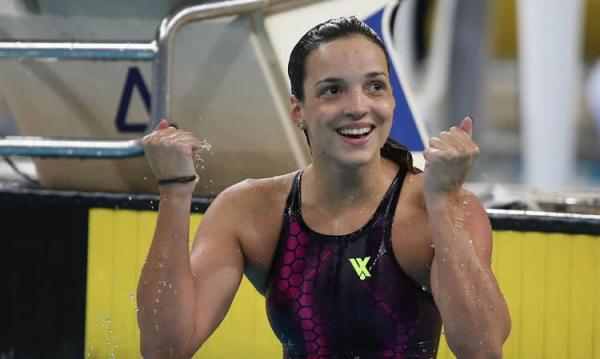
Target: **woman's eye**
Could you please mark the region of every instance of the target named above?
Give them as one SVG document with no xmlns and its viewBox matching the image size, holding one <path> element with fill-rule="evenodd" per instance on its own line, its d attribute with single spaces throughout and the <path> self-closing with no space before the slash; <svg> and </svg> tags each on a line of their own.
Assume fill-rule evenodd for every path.
<svg viewBox="0 0 600 359">
<path fill-rule="evenodd" d="M 370 83 L 369 87 L 371 91 L 376 92 L 378 92 L 385 89 L 386 87 L 384 83 L 378 81 L 376 82 Z"/>
<path fill-rule="evenodd" d="M 339 87 L 335 86 L 330 86 L 322 89 L 320 92 L 321 95 L 330 96 L 339 94 L 341 92 Z"/>
</svg>

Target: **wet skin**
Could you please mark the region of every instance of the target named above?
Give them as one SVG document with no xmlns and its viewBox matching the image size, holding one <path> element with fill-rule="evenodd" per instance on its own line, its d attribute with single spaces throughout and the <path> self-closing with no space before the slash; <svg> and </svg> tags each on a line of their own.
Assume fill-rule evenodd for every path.
<svg viewBox="0 0 600 359">
<path fill-rule="evenodd" d="M 163 347 L 170 348 L 175 357 L 190 355 L 203 343 L 226 314 L 244 272 L 260 293 L 265 293 L 269 271 L 279 236 L 285 202 L 292 184 L 293 173 L 271 178 L 244 181 L 222 192 L 206 212 L 196 234 L 192 252 L 188 255 L 186 241 L 189 225 L 189 205 L 195 183 L 160 187 L 161 203 L 156 232 L 138 290 L 143 352 L 151 354 Z M 302 185 L 302 217 L 309 227 L 324 234 L 346 234 L 361 228 L 371 217 L 398 170 L 397 165 L 380 157 L 379 150 L 390 133 L 394 105 L 385 56 L 380 48 L 361 35 L 338 39 L 323 45 L 307 56 L 304 100 L 291 99 L 291 116 L 293 121 L 307 127 L 314 161 L 305 169 Z M 453 296 L 468 309 L 476 305 L 448 290 L 447 282 L 455 282 L 459 285 L 471 281 L 482 284 L 482 295 L 500 308 L 498 316 L 490 315 L 478 320 L 501 327 L 498 335 L 490 339 L 488 347 L 496 353 L 506 333 L 505 323 L 496 319 L 505 315 L 489 266 L 491 251 L 491 230 L 484 210 L 472 194 L 460 188 L 474 157 L 472 140 L 461 132 L 465 128 L 454 128 L 433 141 L 427 166 L 436 177 L 408 173 L 404 181 L 392 226 L 392 245 L 395 257 L 402 268 L 415 282 L 433 292 L 444 293 L 445 297 L 436 297 L 443 317 L 451 325 L 461 313 L 443 298 Z M 178 130 L 162 127 L 145 142 L 154 172 L 176 178 L 179 172 L 188 174 L 197 143 L 185 133 L 185 140 L 175 141 Z M 451 277 L 433 276 L 437 283 L 431 288 L 432 268 L 454 273 L 457 268 L 444 268 L 447 258 L 456 261 L 466 258 L 473 273 Z M 460 326 L 456 331 L 446 332 L 456 351 L 470 353 L 463 357 L 480 357 L 475 350 L 462 343 L 462 338 L 473 334 Z M 444 232 L 454 224 L 444 220 L 450 214 L 461 217 L 460 245 L 452 244 Z M 162 293 L 159 306 L 154 304 L 157 282 L 168 280 L 179 293 Z M 151 330 L 157 320 L 168 334 L 157 335 Z M 157 318 L 149 315 L 150 306 L 169 313 Z M 464 324 L 479 332 L 471 320 L 481 313 L 473 311 Z M 435 252 L 433 246 L 439 249 L 455 246 L 456 250 Z M 438 183 L 445 178 L 442 186 L 425 187 L 425 183 Z M 445 160 L 458 165 L 448 171 Z M 365 135 L 347 135 L 365 129 Z M 179 168 L 173 167 L 172 162 L 179 163 Z M 450 208 L 449 203 L 461 204 Z M 173 160 L 168 166 L 165 158 Z M 431 222 L 431 213 L 437 217 Z"/>
</svg>

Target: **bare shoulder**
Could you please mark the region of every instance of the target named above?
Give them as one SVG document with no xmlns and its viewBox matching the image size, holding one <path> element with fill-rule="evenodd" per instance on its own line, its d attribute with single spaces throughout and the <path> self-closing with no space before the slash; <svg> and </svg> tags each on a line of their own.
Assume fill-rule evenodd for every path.
<svg viewBox="0 0 600 359">
<path fill-rule="evenodd" d="M 431 225 L 424 192 L 424 173 L 408 173 L 405 177 L 395 215 L 393 227 L 392 242 L 395 256 L 404 271 L 422 286 L 429 286 L 431 264 L 434 254 Z M 486 213 L 477 197 L 470 191 L 462 189 L 458 200 L 466 208 L 467 217 L 464 224 L 466 229 L 472 233 L 481 233 L 476 236 L 482 243 L 477 245 L 479 254 L 485 258 L 489 257 L 491 242 L 486 239 L 491 237 L 488 235 L 489 223 Z"/>
<path fill-rule="evenodd" d="M 423 173 L 416 173 L 408 172 L 405 176 L 397 206 L 394 221 L 394 238 L 399 237 L 405 245 L 408 241 L 412 245 L 420 243 L 423 245 L 428 246 L 430 242 L 430 238 L 428 230 L 428 219 L 423 187 Z"/>
<path fill-rule="evenodd" d="M 466 230 L 483 231 L 490 227 L 489 218 L 485 209 L 478 197 L 474 193 L 463 187 L 462 187 L 457 197 L 453 198 L 453 206 L 448 208 L 460 208 L 464 213 L 464 222 Z M 429 214 L 427 209 L 427 205 L 425 201 L 424 184 L 424 173 L 420 173 L 412 176 L 412 180 L 407 185 L 407 192 L 415 205 L 422 210 L 425 217 L 428 221 Z"/>
<path fill-rule="evenodd" d="M 396 211 L 397 215 L 401 214 L 420 217 L 425 216 L 423 219 L 426 219 L 426 207 L 424 192 L 424 176 L 423 172 L 415 173 L 409 171 L 405 176 L 398 204 L 399 207 L 409 213 L 405 213 L 404 211 Z"/>
<path fill-rule="evenodd" d="M 244 270 L 247 276 L 260 292 L 264 292 L 268 270 L 276 247 L 281 228 L 285 203 L 293 181 L 295 172 L 270 178 L 256 179 L 247 179 L 232 186 L 221 192 L 208 209 L 200 225 L 198 239 L 204 234 L 222 238 L 234 239 L 243 254 L 245 261 Z"/>
<path fill-rule="evenodd" d="M 400 200 L 398 204 L 399 208 L 396 213 L 396 218 L 400 223 L 404 223 L 400 236 L 405 244 L 411 245 L 413 249 L 419 253 L 425 253 L 424 248 L 432 243 L 430 220 L 424 193 L 424 173 L 408 174 L 405 179 Z M 492 233 L 489 218 L 485 209 L 477 196 L 472 192 L 463 187 L 458 195 L 454 200 L 454 205 L 449 206 L 448 212 L 455 208 L 460 208 L 464 229 L 469 232 L 480 256 L 486 260 L 490 258 L 492 246 Z"/>
<path fill-rule="evenodd" d="M 401 200 L 405 201 L 401 204 L 410 206 L 419 213 L 427 217 L 427 206 L 425 201 L 424 186 L 424 172 L 418 173 L 408 173 L 406 176 L 403 187 L 401 196 Z M 482 213 L 484 217 L 487 218 L 485 210 L 478 197 L 473 193 L 463 187 L 460 192 L 459 196 L 457 200 L 469 213 L 477 215 L 477 220 L 481 220 L 480 216 Z"/>
<path fill-rule="evenodd" d="M 286 198 L 291 186 L 295 173 L 289 173 L 284 175 L 266 178 L 256 179 L 247 179 L 231 186 L 226 189 L 218 195 L 213 204 L 217 206 L 223 206 L 234 207 L 241 211 L 256 211 L 271 208 L 278 203 L 283 207 Z"/>
</svg>

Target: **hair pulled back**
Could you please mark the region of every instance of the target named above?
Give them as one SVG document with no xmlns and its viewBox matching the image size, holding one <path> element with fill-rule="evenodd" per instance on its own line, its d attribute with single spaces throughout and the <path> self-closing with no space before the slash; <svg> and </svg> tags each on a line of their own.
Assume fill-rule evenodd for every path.
<svg viewBox="0 0 600 359">
<path fill-rule="evenodd" d="M 359 35 L 364 37 L 378 46 L 385 54 L 388 71 L 390 62 L 387 51 L 378 35 L 367 25 L 353 16 L 331 19 L 317 25 L 308 31 L 298 42 L 294 47 L 291 52 L 288 64 L 288 74 L 290 81 L 292 95 L 299 101 L 304 101 L 304 91 L 303 86 L 305 78 L 306 64 L 306 60 L 309 54 L 323 45 L 338 39 Z M 413 165 L 412 155 L 407 148 L 389 137 L 380 151 L 382 156 L 391 160 L 400 166 L 403 170 L 409 170 L 413 172 L 418 171 Z M 310 142 L 307 132 L 304 130 L 308 144 L 310 147 Z"/>
</svg>

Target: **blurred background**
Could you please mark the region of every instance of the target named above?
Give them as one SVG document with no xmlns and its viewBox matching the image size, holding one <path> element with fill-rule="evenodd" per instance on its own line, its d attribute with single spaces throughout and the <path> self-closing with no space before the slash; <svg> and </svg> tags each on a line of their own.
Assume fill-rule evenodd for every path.
<svg viewBox="0 0 600 359">
<path fill-rule="evenodd" d="M 0 255 L 0 271 L 6 279 L 0 299 L 0 358 L 139 358 L 139 332 L 136 325 L 135 287 L 152 238 L 159 200 L 155 180 L 138 142 L 163 117 L 199 136 L 204 146 L 196 161 L 199 179 L 192 205 L 191 237 L 213 197 L 226 187 L 245 178 L 273 176 L 298 169 L 311 161 L 304 137 L 289 120 L 289 86 L 285 69 L 292 45 L 312 26 L 329 18 L 355 14 L 379 32 L 392 58 L 392 71 L 402 84 L 394 89 L 397 104 L 392 135 L 410 148 L 419 167 L 428 138 L 470 116 L 474 118 L 474 137 L 482 152 L 466 185 L 478 195 L 487 209 L 494 232 L 493 269 L 511 311 L 513 329 L 504 349 L 506 358 L 600 358 L 600 21 L 600 0 L 271 0 L 194 1 L 190 0 L 0 0 Z M 245 279 L 224 322 L 195 358 L 281 358 L 281 347 L 266 321 L 263 299 Z M 453 358 L 442 338 L 438 359 Z M 186 22 L 198 14 L 212 19 Z"/>
<path fill-rule="evenodd" d="M 501 0 L 466 1 L 403 0 L 388 24 L 393 40 L 386 44 L 398 58 L 398 71 L 423 138 L 437 134 L 470 114 L 475 120 L 475 138 L 481 148 L 481 157 L 469 179 L 480 196 L 502 196 L 503 191 L 574 192 L 594 192 L 600 181 L 600 108 L 599 91 L 600 24 L 592 20 L 600 16 L 600 0 L 540 2 Z M 283 70 L 287 59 L 279 43 L 295 43 L 295 33 L 283 26 L 273 29 L 270 23 L 277 24 L 277 14 L 266 15 L 264 29 L 257 29 L 251 19 L 188 25 L 174 41 L 171 119 L 211 142 L 213 152 L 201 166 L 204 172 L 201 195 L 213 194 L 241 179 L 287 172 L 309 161 L 303 140 L 289 130 L 287 122 L 287 78 Z M 148 128 L 152 70 L 149 63 L 16 58 L 6 55 L 0 63 L 0 136 L 15 135 L 122 139 L 140 137 Z M 118 2 L 101 5 L 92 1 L 70 1 L 4 0 L 1 12 L 0 36 L 6 40 L 111 41 L 151 40 L 162 17 L 186 5 L 218 2 L 206 1 L 163 0 Z M 68 161 L 4 157 L 2 177 L 31 184 L 26 175 L 47 188 L 115 191 L 152 192 L 156 189 L 139 179 L 150 174 L 143 161 Z M 82 167 L 99 173 L 94 180 L 77 175 Z M 359 14 L 366 10 L 356 7 L 344 11 Z M 280 67 L 282 73 L 268 72 L 268 67 Z M 261 160 L 266 155 L 272 160 L 270 165 Z M 303 19 L 301 8 L 293 17 Z M 245 127 L 251 116 L 255 126 Z M 220 166 L 225 161 L 232 161 L 232 166 Z M 229 103 L 241 103 L 234 110 Z"/>
</svg>

